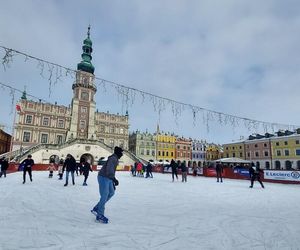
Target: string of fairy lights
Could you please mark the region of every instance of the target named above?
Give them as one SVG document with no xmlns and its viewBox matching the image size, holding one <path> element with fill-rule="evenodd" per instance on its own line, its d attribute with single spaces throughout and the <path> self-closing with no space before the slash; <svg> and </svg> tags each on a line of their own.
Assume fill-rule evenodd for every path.
<svg viewBox="0 0 300 250">
<path fill-rule="evenodd" d="M 229 126 L 234 129 L 243 126 L 250 132 L 255 132 L 262 128 L 266 132 L 280 130 L 294 130 L 300 126 L 298 125 L 285 124 L 273 122 L 269 122 L 257 120 L 208 109 L 198 106 L 178 101 L 141 90 L 95 76 L 95 84 L 99 90 L 100 89 L 106 92 L 108 87 L 114 90 L 120 99 L 127 110 L 136 104 L 138 97 L 142 100 L 142 103 L 149 101 L 152 105 L 155 112 L 157 112 L 159 117 L 170 108 L 176 124 L 184 111 L 190 111 L 194 126 L 197 124 L 197 118 L 200 118 L 205 126 L 208 132 L 213 123 L 217 123 L 222 126 Z M 49 96 L 51 98 L 52 90 L 57 83 L 63 80 L 64 77 L 70 77 L 75 79 L 77 71 L 59 64 L 48 61 L 25 53 L 17 50 L 0 45 L 0 49 L 3 50 L 4 54 L 2 58 L 2 64 L 5 71 L 12 66 L 15 57 L 19 56 L 23 58 L 23 62 L 27 63 L 30 61 L 34 62 L 41 77 L 47 79 Z M 11 110 L 13 110 L 15 101 L 15 92 L 22 92 L 22 91 L 0 82 L 1 88 L 8 88 L 10 93 L 11 101 Z M 42 99 L 29 94 L 27 95 L 41 101 Z"/>
</svg>

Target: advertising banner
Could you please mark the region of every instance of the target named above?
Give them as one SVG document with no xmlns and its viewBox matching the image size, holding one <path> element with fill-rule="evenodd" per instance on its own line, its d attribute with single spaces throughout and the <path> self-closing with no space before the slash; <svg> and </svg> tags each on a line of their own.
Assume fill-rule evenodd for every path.
<svg viewBox="0 0 300 250">
<path fill-rule="evenodd" d="M 284 171 L 268 170 L 264 170 L 264 179 L 277 180 L 295 181 L 299 181 L 300 183 L 300 171 Z"/>
<path fill-rule="evenodd" d="M 249 173 L 249 169 L 247 168 L 235 168 L 234 171 L 235 174 L 238 174 L 244 177 L 250 178 L 248 177 L 250 177 Z"/>
<path fill-rule="evenodd" d="M 207 168 L 206 172 L 206 176 L 209 177 L 215 177 L 216 176 L 216 172 L 215 168 Z"/>
</svg>

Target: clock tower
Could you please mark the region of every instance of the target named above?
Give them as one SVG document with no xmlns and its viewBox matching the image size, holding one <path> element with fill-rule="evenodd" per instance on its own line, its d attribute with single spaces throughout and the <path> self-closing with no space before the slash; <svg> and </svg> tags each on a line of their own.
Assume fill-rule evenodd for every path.
<svg viewBox="0 0 300 250">
<path fill-rule="evenodd" d="M 95 126 L 95 116 L 96 104 L 94 96 L 97 90 L 95 84 L 94 67 L 91 62 L 92 58 L 91 54 L 93 50 L 92 47 L 92 42 L 90 38 L 90 26 L 88 27 L 87 38 L 83 42 L 82 48 L 83 52 L 81 56 L 83 60 L 77 65 L 77 69 L 75 82 L 72 86 L 73 92 L 72 106 L 71 111 L 72 109 L 70 129 L 67 134 L 67 140 L 78 138 L 85 139 L 96 139 Z"/>
</svg>

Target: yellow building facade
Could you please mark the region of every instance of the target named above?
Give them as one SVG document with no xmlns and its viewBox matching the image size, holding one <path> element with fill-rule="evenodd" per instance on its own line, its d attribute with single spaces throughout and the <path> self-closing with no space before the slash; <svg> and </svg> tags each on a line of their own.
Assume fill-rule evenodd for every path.
<svg viewBox="0 0 300 250">
<path fill-rule="evenodd" d="M 245 157 L 245 143 L 243 142 L 234 142 L 236 143 L 224 144 L 223 146 L 224 154 L 223 154 L 225 158 L 228 158 L 235 157 L 244 159 Z"/>
<path fill-rule="evenodd" d="M 176 138 L 175 136 L 171 134 L 158 133 L 155 135 L 156 139 L 156 158 L 159 162 L 159 160 L 165 161 L 164 160 L 172 161 L 171 160 L 176 158 L 175 153 L 175 144 Z"/>
</svg>

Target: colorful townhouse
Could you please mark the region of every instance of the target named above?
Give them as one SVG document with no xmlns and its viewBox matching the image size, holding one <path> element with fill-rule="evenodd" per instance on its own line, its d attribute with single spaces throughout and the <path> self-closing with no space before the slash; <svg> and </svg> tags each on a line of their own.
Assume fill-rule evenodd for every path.
<svg viewBox="0 0 300 250">
<path fill-rule="evenodd" d="M 284 169 L 288 170 L 293 169 L 300 169 L 300 134 L 291 134 L 287 135 L 280 133 L 275 137 L 273 137 L 271 142 L 272 144 L 272 153 L 273 157 L 272 158 L 273 168 L 276 169 Z"/>
<path fill-rule="evenodd" d="M 206 141 L 198 140 L 194 139 L 193 141 L 192 139 L 192 161 L 194 165 L 195 163 L 198 167 L 202 167 L 205 161 L 206 151 L 206 145 L 207 145 Z"/>
<path fill-rule="evenodd" d="M 181 162 L 185 161 L 187 166 L 191 166 L 192 154 L 192 149 L 191 151 L 192 145 L 192 140 L 181 137 L 177 137 L 175 141 L 175 155 L 176 160 Z"/>
<path fill-rule="evenodd" d="M 155 135 L 156 137 L 156 160 L 161 161 L 168 161 L 170 162 L 171 160 L 176 158 L 175 151 L 175 146 L 176 136 L 173 134 L 161 132 L 158 131 Z"/>
<path fill-rule="evenodd" d="M 153 134 L 146 132 L 141 132 L 137 130 L 137 131 L 129 135 L 129 151 L 133 153 L 139 158 L 141 158 L 148 161 L 151 160 L 156 160 L 156 138 Z"/>
</svg>

